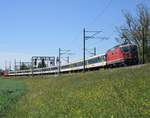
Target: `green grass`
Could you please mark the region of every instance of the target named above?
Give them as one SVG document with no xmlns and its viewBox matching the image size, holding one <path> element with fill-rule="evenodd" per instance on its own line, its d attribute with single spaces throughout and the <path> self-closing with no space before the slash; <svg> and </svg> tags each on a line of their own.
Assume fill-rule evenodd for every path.
<svg viewBox="0 0 150 118">
<path fill-rule="evenodd" d="M 16 103 L 18 97 L 21 96 L 21 95 L 25 89 L 24 89 L 25 87 L 22 82 L 15 80 L 8 80 L 0 78 L 0 118 L 2 117 L 10 111 L 11 107 L 14 103 Z"/>
<path fill-rule="evenodd" d="M 50 76 L 40 77 L 28 77 L 28 79 L 21 78 L 23 82 L 28 86 L 28 92 L 20 99 L 16 105 L 14 105 L 11 111 L 7 113 L 6 118 L 12 118 L 10 117 L 19 118 L 83 118 L 142 118 L 150 118 L 150 65 L 140 67 L 134 68 L 121 68 L 110 70 L 102 70 L 95 72 L 89 72 L 84 74 L 78 73 L 79 74 L 62 75 L 58 77 Z"/>
</svg>

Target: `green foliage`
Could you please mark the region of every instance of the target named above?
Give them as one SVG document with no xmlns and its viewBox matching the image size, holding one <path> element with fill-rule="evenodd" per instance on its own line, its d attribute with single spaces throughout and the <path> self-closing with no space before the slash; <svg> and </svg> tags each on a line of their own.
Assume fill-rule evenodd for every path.
<svg viewBox="0 0 150 118">
<path fill-rule="evenodd" d="M 23 83 L 15 80 L 5 80 L 0 78 L 0 117 L 4 117 L 4 115 L 8 113 L 10 109 L 12 104 L 14 104 L 17 100 L 18 97 L 21 96 L 22 92 L 23 94 L 24 88 L 24 87 Z"/>
<path fill-rule="evenodd" d="M 45 61 L 41 61 L 43 62 L 39 62 L 38 67 L 38 68 L 42 68 L 46 67 L 46 65 Z"/>
<path fill-rule="evenodd" d="M 150 118 L 150 64 L 145 66 L 125 68 L 119 69 L 121 68 L 115 69 L 105 70 L 101 69 L 100 71 L 94 72 L 89 72 L 84 74 L 82 73 L 65 75 L 57 76 L 47 76 L 25 77 L 28 78 L 23 80 L 27 85 L 29 89 L 25 96 L 23 96 L 20 100 L 12 109 L 12 111 L 7 114 L 6 118 L 14 117 L 17 118 L 65 118 L 124 118 Z"/>
<path fill-rule="evenodd" d="M 28 66 L 23 63 L 20 67 L 20 70 L 26 70 L 30 69 Z"/>
</svg>

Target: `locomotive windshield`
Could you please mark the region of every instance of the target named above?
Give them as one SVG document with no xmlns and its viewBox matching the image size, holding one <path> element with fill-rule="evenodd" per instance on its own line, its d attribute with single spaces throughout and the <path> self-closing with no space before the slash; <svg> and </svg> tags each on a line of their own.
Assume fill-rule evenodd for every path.
<svg viewBox="0 0 150 118">
<path fill-rule="evenodd" d="M 124 52 L 128 52 L 129 51 L 129 47 L 122 47 L 122 51 Z"/>
<path fill-rule="evenodd" d="M 137 46 L 132 46 L 131 48 L 132 52 L 137 52 Z"/>
</svg>

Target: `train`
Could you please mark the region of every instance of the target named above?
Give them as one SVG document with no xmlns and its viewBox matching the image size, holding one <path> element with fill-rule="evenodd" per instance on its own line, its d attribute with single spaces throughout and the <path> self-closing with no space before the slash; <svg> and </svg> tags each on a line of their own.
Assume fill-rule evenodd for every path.
<svg viewBox="0 0 150 118">
<path fill-rule="evenodd" d="M 138 56 L 138 49 L 136 45 L 132 44 L 120 44 L 110 49 L 104 54 L 100 54 L 90 57 L 85 60 L 85 69 L 88 70 L 96 70 L 102 68 L 110 68 L 114 67 L 125 66 L 134 65 L 139 63 Z M 42 68 L 31 69 L 27 70 L 13 71 L 7 72 L 7 75 L 5 71 L 5 76 L 21 76 L 36 75 L 51 74 L 64 73 L 75 72 L 79 72 L 83 71 L 84 67 L 83 59 L 78 61 L 72 62 L 68 64 L 66 64 L 59 66 L 58 65 L 50 67 Z"/>
</svg>

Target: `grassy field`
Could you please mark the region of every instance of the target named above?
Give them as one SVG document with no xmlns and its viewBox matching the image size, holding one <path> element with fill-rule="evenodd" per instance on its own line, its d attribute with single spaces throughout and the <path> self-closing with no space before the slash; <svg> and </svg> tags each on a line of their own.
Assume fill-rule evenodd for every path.
<svg viewBox="0 0 150 118">
<path fill-rule="evenodd" d="M 25 89 L 25 87 L 23 83 L 19 81 L 15 80 L 5 80 L 1 78 L 0 79 L 0 118 L 5 116 L 3 115 L 7 113 L 10 111 L 12 105 L 16 103 L 17 99 L 22 95 Z"/>
<path fill-rule="evenodd" d="M 62 75 L 58 77 L 53 76 L 20 78 L 20 81 L 26 84 L 28 90 L 25 95 L 18 100 L 18 101 L 5 116 L 7 118 L 57 118 L 115 118 L 150 118 L 150 65 L 140 67 L 134 68 L 122 68 L 106 70 L 102 70 L 94 72 L 90 72 L 83 74 L 80 73 L 76 74 Z"/>
</svg>

